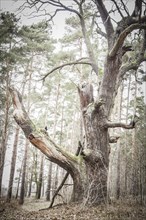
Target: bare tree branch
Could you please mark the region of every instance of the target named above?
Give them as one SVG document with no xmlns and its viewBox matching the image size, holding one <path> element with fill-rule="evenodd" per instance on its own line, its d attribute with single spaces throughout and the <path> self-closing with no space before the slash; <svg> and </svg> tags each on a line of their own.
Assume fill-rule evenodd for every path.
<svg viewBox="0 0 146 220">
<path fill-rule="evenodd" d="M 125 11 L 126 12 L 129 17 L 130 15 L 125 3 L 124 4 L 123 0 L 121 0 L 121 2 Z"/>
<path fill-rule="evenodd" d="M 127 129 L 133 129 L 135 127 L 135 123 L 130 123 L 129 125 L 124 123 L 118 122 L 113 123 L 111 122 L 107 122 L 105 125 L 106 128 L 114 128 L 119 127 Z"/>
<path fill-rule="evenodd" d="M 71 7 L 65 5 L 60 2 L 60 0 L 57 1 L 53 0 L 48 0 L 47 2 L 52 5 L 55 6 L 62 8 L 63 8 L 68 11 L 72 12 L 76 14 L 80 17 L 81 16 L 78 11 L 74 9 Z"/>
<path fill-rule="evenodd" d="M 79 7 L 80 3 L 76 0 L 73 0 Z"/>
<path fill-rule="evenodd" d="M 27 8 L 31 8 L 35 7 L 36 8 L 36 12 L 40 11 L 40 10 L 44 4 L 51 5 L 54 7 L 58 7 L 57 8 L 52 16 L 49 16 L 53 18 L 57 13 L 57 12 L 62 11 L 67 11 L 72 12 L 76 14 L 80 17 L 80 15 L 78 11 L 72 8 L 74 7 L 70 6 L 67 6 L 64 4 L 60 2 L 62 1 L 58 0 L 59 1 L 55 0 L 45 0 L 47 1 L 39 0 L 26 0 L 28 1 L 24 3 L 19 9 L 21 11 L 22 11 Z M 51 15 L 48 13 L 47 13 L 47 14 Z M 51 21 L 51 18 L 50 19 Z"/>
<path fill-rule="evenodd" d="M 82 61 L 75 61 L 73 62 L 65 63 L 58 66 L 54 68 L 50 71 L 44 76 L 39 80 L 45 80 L 45 78 L 55 71 L 59 69 L 61 69 L 67 66 L 76 65 L 84 64 L 92 66 L 91 65 L 91 63 L 90 62 Z"/>
<path fill-rule="evenodd" d="M 121 16 L 123 19 L 124 17 L 122 13 L 121 10 L 118 5 L 116 1 L 115 0 L 111 0 L 115 5 L 117 9 L 117 10 Z"/>
</svg>

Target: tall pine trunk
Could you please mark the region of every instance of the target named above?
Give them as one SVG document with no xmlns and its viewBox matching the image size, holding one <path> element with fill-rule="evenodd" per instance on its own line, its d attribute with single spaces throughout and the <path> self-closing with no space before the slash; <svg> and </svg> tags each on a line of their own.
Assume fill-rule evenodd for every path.
<svg viewBox="0 0 146 220">
<path fill-rule="evenodd" d="M 46 192 L 46 200 L 49 201 L 50 201 L 51 197 L 51 190 L 52 176 L 52 162 L 49 162 L 48 176 L 48 180 Z"/>
<path fill-rule="evenodd" d="M 42 186 L 43 182 L 43 168 L 44 160 L 44 156 L 42 153 L 41 158 L 40 169 L 39 174 L 38 185 L 37 190 L 37 194 L 36 198 L 39 199 L 40 199 L 41 195 Z"/>
<path fill-rule="evenodd" d="M 17 151 L 18 141 L 19 134 L 20 128 L 17 126 L 19 125 L 17 125 L 15 133 L 15 135 L 13 147 L 12 157 L 11 164 L 10 174 L 9 181 L 8 189 L 7 198 L 7 202 L 10 202 L 12 195 L 13 183 L 15 170 L 16 160 Z"/>
<path fill-rule="evenodd" d="M 127 195 L 128 191 L 128 158 L 127 154 L 128 150 L 128 135 L 126 131 L 125 136 L 125 156 L 124 154 L 125 160 L 125 184 L 124 182 L 125 187 L 124 185 L 125 189 L 124 189 L 125 191 L 125 195 Z M 127 99 L 126 114 L 126 124 L 128 121 L 129 105 L 130 98 L 130 94 L 131 80 L 131 73 L 129 76 L 129 81 L 127 87 Z"/>
<path fill-rule="evenodd" d="M 2 180 L 4 168 L 5 158 L 7 143 L 8 135 L 8 131 L 9 115 L 10 102 L 9 91 L 9 87 L 8 89 L 9 83 L 9 75 L 7 72 L 6 77 L 6 95 L 5 110 L 4 123 L 3 121 L 4 126 L 2 132 L 2 139 L 0 147 L 0 195 L 1 197 L 2 189 Z"/>
<path fill-rule="evenodd" d="M 18 197 L 19 191 L 19 189 L 21 178 L 23 166 L 23 160 L 21 166 L 19 173 L 17 187 L 15 199 L 19 198 Z"/>
<path fill-rule="evenodd" d="M 29 144 L 29 142 L 26 138 L 25 149 L 23 163 L 22 177 L 21 182 L 20 194 L 19 203 L 21 206 L 24 202 L 25 192 L 25 183 L 26 171 L 27 159 L 27 155 Z"/>
<path fill-rule="evenodd" d="M 121 167 L 120 168 L 121 164 L 121 144 L 120 139 L 117 144 L 117 170 L 116 185 L 116 199 L 119 199 L 120 197 L 120 181 Z M 122 100 L 124 85 L 123 87 L 123 82 L 120 89 L 120 99 L 119 104 L 118 117 L 118 121 L 122 122 L 121 121 L 121 117 L 122 103 L 123 100 Z M 121 128 L 120 131 L 118 132 L 121 132 Z"/>
<path fill-rule="evenodd" d="M 33 172 L 34 164 L 31 165 L 31 170 L 29 182 L 28 193 L 28 197 L 32 196 L 31 195 L 32 187 L 33 176 Z M 33 163 L 33 162 L 32 161 L 32 163 Z"/>
<path fill-rule="evenodd" d="M 60 92 L 60 84 L 57 85 L 57 89 L 56 93 L 57 93 L 55 102 L 55 106 L 54 110 L 55 114 L 54 112 L 55 116 L 54 120 L 53 133 L 53 139 L 55 139 L 56 134 L 57 118 L 58 104 Z M 48 180 L 46 194 L 46 200 L 49 201 L 50 201 L 51 197 L 51 189 L 53 184 L 52 183 L 52 172 L 53 164 L 51 163 L 50 162 L 48 176 Z M 57 180 L 57 176 L 55 176 L 56 181 Z"/>
</svg>

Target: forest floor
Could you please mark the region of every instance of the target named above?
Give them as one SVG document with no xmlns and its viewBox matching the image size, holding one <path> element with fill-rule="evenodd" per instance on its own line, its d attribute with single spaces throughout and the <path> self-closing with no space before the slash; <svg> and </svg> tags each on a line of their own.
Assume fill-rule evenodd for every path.
<svg viewBox="0 0 146 220">
<path fill-rule="evenodd" d="M 49 207 L 49 203 L 42 200 L 38 201 L 39 200 L 26 200 L 24 205 L 21 206 L 15 201 L 6 204 L 4 200 L 0 200 L 0 220 L 36 220 L 34 219 L 41 220 L 146 220 L 146 206 L 141 206 L 133 202 L 129 201 L 119 201 L 112 204 L 88 207 L 83 205 L 84 204 L 72 204 L 56 206 L 55 207 L 47 210 L 40 210 L 40 209 Z"/>
</svg>

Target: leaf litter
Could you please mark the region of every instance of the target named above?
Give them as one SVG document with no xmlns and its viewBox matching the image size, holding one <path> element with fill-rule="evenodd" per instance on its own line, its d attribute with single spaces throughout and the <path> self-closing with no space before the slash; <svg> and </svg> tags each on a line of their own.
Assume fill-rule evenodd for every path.
<svg viewBox="0 0 146 220">
<path fill-rule="evenodd" d="M 64 205 L 59 205 L 52 207 L 54 208 L 44 210 L 40 210 L 40 209 L 49 207 L 49 203 L 45 201 L 41 200 L 42 201 L 34 200 L 28 202 L 26 201 L 24 205 L 18 205 L 18 202 L 14 201 L 10 202 L 12 203 L 7 203 L 3 200 L 1 200 L 0 203 L 0 220 L 146 220 L 146 206 L 142 205 L 144 206 L 139 205 L 134 202 L 129 203 L 129 202 L 122 200 L 122 202 L 120 201 L 110 204 L 94 206 L 85 206 L 82 204 L 73 204 L 75 203 Z"/>
</svg>

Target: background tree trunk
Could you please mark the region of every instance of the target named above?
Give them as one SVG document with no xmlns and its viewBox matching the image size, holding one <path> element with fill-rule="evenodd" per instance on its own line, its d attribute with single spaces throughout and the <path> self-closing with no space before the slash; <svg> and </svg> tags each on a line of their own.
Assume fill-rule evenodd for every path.
<svg viewBox="0 0 146 220">
<path fill-rule="evenodd" d="M 21 206 L 24 202 L 25 190 L 25 180 L 26 172 L 27 158 L 27 154 L 29 145 L 29 141 L 26 139 L 25 147 L 25 151 L 24 155 L 23 164 L 22 176 L 21 183 L 20 194 L 19 203 Z"/>
<path fill-rule="evenodd" d="M 42 186 L 43 180 L 43 168 L 44 160 L 44 156 L 42 153 L 41 158 L 40 168 L 38 182 L 37 195 L 37 199 L 40 199 L 41 195 Z"/>
<path fill-rule="evenodd" d="M 48 181 L 46 193 L 46 200 L 49 201 L 50 201 L 51 197 L 51 189 L 52 175 L 52 162 L 49 162 L 48 176 Z"/>
<path fill-rule="evenodd" d="M 9 75 L 10 74 L 6 73 L 6 96 L 5 109 L 4 126 L 2 132 L 2 139 L 0 147 L 0 196 L 1 198 L 2 186 L 2 180 L 4 168 L 5 158 L 6 150 L 8 135 L 8 131 L 9 115 L 10 102 L 9 91 Z"/>
<path fill-rule="evenodd" d="M 13 149 L 11 163 L 10 175 L 9 179 L 9 183 L 7 197 L 7 202 L 10 202 L 12 196 L 13 184 L 14 177 L 15 171 L 16 162 L 17 154 L 18 141 L 19 137 L 20 128 L 17 124 L 16 127 L 14 140 L 13 147 Z M 24 76 L 24 80 L 23 78 L 24 82 L 22 88 L 22 96 L 23 96 L 26 83 L 26 80 L 27 70 Z M 28 69 L 28 66 L 27 67 Z"/>
<path fill-rule="evenodd" d="M 121 168 L 121 142 L 122 141 L 118 140 L 117 145 L 117 153 L 116 151 L 117 155 L 117 173 L 116 188 L 116 199 L 119 199 L 120 197 L 120 184 Z M 120 99 L 119 104 L 118 117 L 118 121 L 122 122 L 121 121 L 121 117 L 122 105 L 123 97 L 122 99 L 123 95 L 123 91 L 124 87 L 123 82 L 120 89 Z M 120 130 L 119 132 L 121 133 L 121 129 L 118 130 Z"/>
<path fill-rule="evenodd" d="M 23 167 L 23 160 L 21 166 L 21 167 L 19 171 L 18 181 L 17 186 L 16 194 L 15 199 L 19 198 L 18 197 L 19 191 L 19 189 L 21 178 Z"/>
<path fill-rule="evenodd" d="M 34 163 L 32 163 L 30 177 L 29 182 L 28 193 L 28 197 L 32 196 L 31 195 L 32 187 L 32 183 L 34 172 L 33 174 Z"/>
<path fill-rule="evenodd" d="M 128 184 L 127 180 L 128 181 L 127 179 L 129 174 L 128 171 L 128 158 L 127 154 L 128 150 L 128 145 L 127 147 L 128 142 L 127 137 L 128 139 L 128 134 L 129 133 L 125 132 L 125 156 L 124 154 L 125 160 L 125 185 L 124 183 L 125 187 L 125 195 L 127 195 L 128 191 Z M 131 74 L 129 74 L 129 79 L 128 79 L 129 81 L 127 87 L 127 99 L 126 114 L 126 125 L 128 122 L 128 118 L 129 108 L 130 96 L 131 80 Z"/>
<path fill-rule="evenodd" d="M 15 135 L 13 147 L 12 157 L 11 164 L 10 175 L 9 179 L 9 183 L 7 197 L 7 202 L 10 202 L 12 195 L 13 184 L 14 178 L 15 169 L 16 161 L 17 151 L 18 141 L 19 133 L 20 129 L 18 125 L 17 125 L 15 133 Z"/>
</svg>

